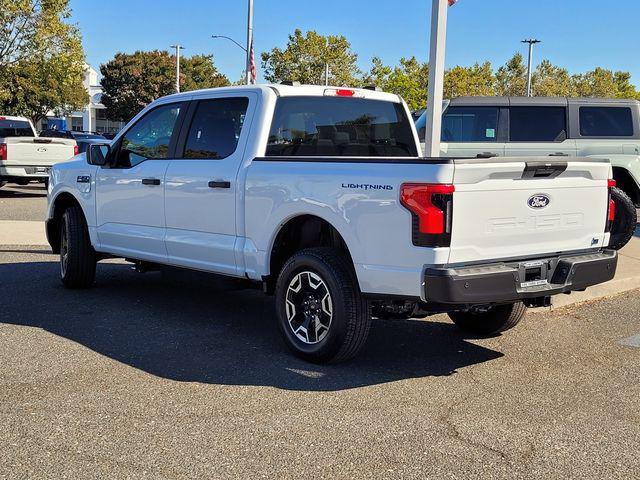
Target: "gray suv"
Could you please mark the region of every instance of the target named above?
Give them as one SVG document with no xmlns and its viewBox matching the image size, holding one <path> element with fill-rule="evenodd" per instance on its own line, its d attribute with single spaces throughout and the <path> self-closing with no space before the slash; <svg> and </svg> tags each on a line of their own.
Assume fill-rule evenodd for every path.
<svg viewBox="0 0 640 480">
<path fill-rule="evenodd" d="M 635 230 L 636 212 L 634 205 L 640 208 L 640 102 L 633 100 L 580 98 L 520 97 L 460 97 L 446 102 L 443 115 L 441 155 L 455 157 L 522 156 L 573 156 L 606 158 L 610 160 L 618 189 L 615 200 L 618 206 L 616 226 L 621 231 L 612 236 L 611 246 L 626 244 Z M 415 122 L 423 141 L 426 113 Z"/>
</svg>

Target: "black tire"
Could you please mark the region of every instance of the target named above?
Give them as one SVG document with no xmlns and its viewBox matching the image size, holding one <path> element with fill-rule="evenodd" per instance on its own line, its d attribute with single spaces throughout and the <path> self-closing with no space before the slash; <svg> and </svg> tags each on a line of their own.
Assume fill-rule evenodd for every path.
<svg viewBox="0 0 640 480">
<path fill-rule="evenodd" d="M 65 210 L 61 219 L 60 230 L 60 270 L 62 283 L 68 288 L 77 289 L 88 288 L 92 286 L 95 280 L 96 264 L 97 260 L 95 251 L 92 247 L 85 218 L 80 206 L 71 206 Z"/>
<path fill-rule="evenodd" d="M 469 333 L 481 335 L 494 335 L 512 328 L 516 326 L 525 316 L 527 309 L 523 302 L 518 303 L 496 306 L 485 312 L 452 312 L 448 315 L 454 323 L 462 330 Z"/>
<path fill-rule="evenodd" d="M 615 202 L 615 217 L 611 231 L 611 238 L 609 243 L 609 247 L 616 250 L 622 249 L 631 239 L 634 235 L 637 225 L 637 210 L 631 198 L 620 188 L 615 187 L 611 189 L 612 200 Z"/>
<path fill-rule="evenodd" d="M 286 345 L 300 358 L 313 363 L 337 363 L 354 357 L 364 345 L 370 328 L 371 318 L 369 304 L 361 295 L 355 274 L 350 263 L 339 251 L 328 248 L 313 248 L 300 251 L 292 256 L 286 263 L 279 274 L 275 294 L 278 323 Z M 326 295 L 324 290 L 328 291 L 330 308 L 325 308 Z M 304 327 L 305 323 L 310 327 L 313 320 L 314 332 Z M 304 300 L 311 305 L 302 305 Z M 331 311 L 331 316 L 327 316 L 327 310 Z"/>
</svg>

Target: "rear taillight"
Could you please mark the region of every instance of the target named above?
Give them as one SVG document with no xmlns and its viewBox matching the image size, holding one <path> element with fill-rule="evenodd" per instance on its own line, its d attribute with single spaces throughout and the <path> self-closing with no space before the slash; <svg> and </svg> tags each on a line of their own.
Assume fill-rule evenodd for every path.
<svg viewBox="0 0 640 480">
<path fill-rule="evenodd" d="M 7 144 L 5 143 L 0 143 L 0 161 L 6 161 L 7 159 Z"/>
<path fill-rule="evenodd" d="M 455 189 L 454 185 L 446 184 L 418 184 L 408 183 L 401 186 L 401 204 L 412 213 L 412 237 L 414 245 L 419 246 L 439 247 L 450 246 L 451 240 L 451 231 L 453 196 Z"/>
<path fill-rule="evenodd" d="M 80 146 L 76 145 L 74 147 L 74 156 L 79 154 L 79 147 Z"/>
<path fill-rule="evenodd" d="M 612 189 L 616 187 L 617 183 L 615 179 L 608 179 L 608 205 L 607 220 L 606 225 L 605 232 L 611 232 L 614 220 L 615 220 L 616 205 L 612 195 Z"/>
</svg>

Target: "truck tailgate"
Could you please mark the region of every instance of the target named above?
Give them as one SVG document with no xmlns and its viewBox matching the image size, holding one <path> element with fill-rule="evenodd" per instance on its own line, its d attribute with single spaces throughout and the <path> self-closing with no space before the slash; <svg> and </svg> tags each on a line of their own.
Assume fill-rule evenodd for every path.
<svg viewBox="0 0 640 480">
<path fill-rule="evenodd" d="M 51 166 L 57 163 L 71 159 L 74 155 L 75 140 L 69 139 L 59 139 L 23 137 L 6 138 L 7 146 L 7 160 L 3 162 L 4 166 Z"/>
<path fill-rule="evenodd" d="M 608 161 L 582 158 L 555 160 L 544 158 L 516 158 L 455 160 L 452 235 L 449 264 L 529 257 L 603 247 L 608 236 L 605 232 L 608 207 L 608 184 L 610 165 Z"/>
</svg>

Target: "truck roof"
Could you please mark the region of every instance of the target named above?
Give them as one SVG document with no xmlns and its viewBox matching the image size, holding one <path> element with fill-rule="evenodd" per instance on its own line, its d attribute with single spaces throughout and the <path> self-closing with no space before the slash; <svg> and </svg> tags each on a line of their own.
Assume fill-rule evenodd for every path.
<svg viewBox="0 0 640 480">
<path fill-rule="evenodd" d="M 27 117 L 12 116 L 4 115 L 0 115 L 0 120 L 4 120 L 21 121 L 29 122 L 29 119 L 25 118 Z"/>
<path fill-rule="evenodd" d="M 298 85 L 268 84 L 262 85 L 246 85 L 223 87 L 197 90 L 170 95 L 162 98 L 163 101 L 169 99 L 173 100 L 190 97 L 194 95 L 199 96 L 206 96 L 207 93 L 218 93 L 246 91 L 253 91 L 263 94 L 268 94 L 274 91 L 278 97 L 303 96 L 324 96 L 327 90 L 352 90 L 357 92 L 357 97 L 399 103 L 403 100 L 397 95 L 368 89 L 334 86 Z"/>
</svg>

